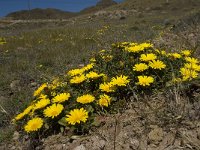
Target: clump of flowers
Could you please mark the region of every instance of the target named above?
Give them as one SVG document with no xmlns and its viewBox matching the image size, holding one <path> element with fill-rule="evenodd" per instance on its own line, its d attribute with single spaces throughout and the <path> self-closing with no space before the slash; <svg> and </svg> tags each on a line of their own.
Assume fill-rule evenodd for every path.
<svg viewBox="0 0 200 150">
<path fill-rule="evenodd" d="M 73 129 L 85 129 L 89 130 L 96 116 L 102 112 L 112 112 L 112 108 L 123 98 L 129 100 L 132 93 L 140 91 L 137 94 L 148 92 L 155 89 L 159 90 L 160 89 L 178 84 L 183 84 L 199 78 L 200 67 L 200 63 L 198 59 L 192 56 L 192 51 L 188 50 L 183 50 L 179 52 L 167 52 L 167 51 L 154 48 L 153 44 L 149 43 L 139 43 L 123 42 L 121 43 L 112 44 L 112 48 L 108 50 L 102 50 L 90 59 L 90 63 L 80 68 L 75 68 L 67 72 L 63 78 L 57 78 L 49 82 L 41 84 L 33 93 L 33 100 L 27 108 L 26 108 L 14 118 L 14 122 L 23 124 L 23 129 L 28 133 L 40 131 L 53 130 L 59 131 L 61 128 L 65 127 Z"/>
</svg>

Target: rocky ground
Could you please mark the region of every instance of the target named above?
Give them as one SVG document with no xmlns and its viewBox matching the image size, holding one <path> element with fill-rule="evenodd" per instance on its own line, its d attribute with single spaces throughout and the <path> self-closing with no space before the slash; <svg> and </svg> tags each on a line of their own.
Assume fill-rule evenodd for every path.
<svg viewBox="0 0 200 150">
<path fill-rule="evenodd" d="M 92 128 L 88 134 L 83 136 L 68 136 L 68 133 L 62 134 L 56 134 L 40 140 L 40 142 L 31 140 L 28 136 L 21 137 L 20 133 L 16 132 L 14 133 L 12 141 L 1 146 L 0 149 L 27 150 L 35 149 L 40 150 L 40 149 L 49 150 L 120 150 L 124 149 L 129 150 L 190 150 L 200 150 L 200 100 L 199 102 L 200 95 L 198 91 L 193 93 L 192 98 L 175 92 L 174 95 L 169 92 L 174 92 L 169 90 L 167 94 L 163 94 L 163 93 L 152 96 L 140 98 L 134 97 L 132 101 L 127 105 L 125 110 L 116 114 L 97 117 L 101 126 Z"/>
</svg>

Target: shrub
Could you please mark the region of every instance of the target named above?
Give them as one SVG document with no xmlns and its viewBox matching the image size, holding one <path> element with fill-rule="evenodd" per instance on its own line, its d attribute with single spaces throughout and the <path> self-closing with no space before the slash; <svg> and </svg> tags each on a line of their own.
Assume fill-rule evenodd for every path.
<svg viewBox="0 0 200 150">
<path fill-rule="evenodd" d="M 26 132 L 53 131 L 58 131 L 66 126 L 66 129 L 71 129 L 75 132 L 81 132 L 82 133 L 89 130 L 89 128 L 93 125 L 95 116 L 104 111 L 110 111 L 116 103 L 123 99 L 129 100 L 130 96 L 135 92 L 139 95 L 151 93 L 154 90 L 159 90 L 163 88 L 172 86 L 179 84 L 187 83 L 198 78 L 200 69 L 199 60 L 193 57 L 190 50 L 183 50 L 179 53 L 167 52 L 163 50 L 155 49 L 151 43 L 136 43 L 125 42 L 113 44 L 110 50 L 101 50 L 90 59 L 90 63 L 81 68 L 69 70 L 64 76 L 47 83 L 44 83 L 34 91 L 32 103 L 21 113 L 16 116 L 13 121 L 17 124 L 20 124 Z"/>
</svg>

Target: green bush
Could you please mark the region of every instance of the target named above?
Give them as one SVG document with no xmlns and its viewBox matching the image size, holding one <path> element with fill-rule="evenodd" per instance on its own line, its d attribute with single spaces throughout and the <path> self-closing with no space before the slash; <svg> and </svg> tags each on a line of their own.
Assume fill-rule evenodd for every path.
<svg viewBox="0 0 200 150">
<path fill-rule="evenodd" d="M 90 59 L 90 63 L 81 68 L 69 70 L 64 76 L 54 79 L 50 82 L 42 84 L 39 88 L 34 91 L 32 104 L 21 113 L 16 116 L 13 120 L 16 124 L 21 125 L 22 129 L 29 133 L 40 132 L 47 132 L 60 131 L 60 129 L 70 129 L 77 133 L 78 132 L 85 133 L 83 132 L 88 131 L 91 126 L 94 125 L 95 117 L 102 112 L 111 111 L 117 102 L 123 99 L 129 100 L 132 95 L 137 92 L 138 95 L 146 94 L 150 93 L 154 90 L 159 90 L 163 88 L 173 86 L 177 84 L 187 83 L 198 78 L 200 69 L 199 60 L 195 58 L 193 58 L 190 50 L 183 50 L 178 53 L 173 52 L 169 53 L 163 50 L 155 49 L 151 43 L 136 43 L 124 42 L 113 44 L 110 50 L 101 50 Z"/>
</svg>

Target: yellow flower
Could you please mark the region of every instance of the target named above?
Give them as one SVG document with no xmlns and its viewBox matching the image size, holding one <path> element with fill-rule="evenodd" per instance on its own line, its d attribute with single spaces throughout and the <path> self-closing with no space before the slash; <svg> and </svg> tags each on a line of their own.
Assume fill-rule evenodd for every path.
<svg viewBox="0 0 200 150">
<path fill-rule="evenodd" d="M 125 48 L 125 50 L 127 50 L 129 52 L 133 52 L 134 53 L 139 52 L 144 50 L 144 47 L 142 47 L 139 45 L 135 45 L 130 47 Z"/>
<path fill-rule="evenodd" d="M 35 103 L 34 110 L 43 108 L 47 106 L 49 103 L 50 105 L 50 100 L 48 99 L 43 99 L 39 100 L 36 104 Z"/>
<path fill-rule="evenodd" d="M 99 53 L 105 53 L 107 51 L 104 49 L 102 50 L 100 50 Z"/>
<path fill-rule="evenodd" d="M 43 120 L 41 118 L 37 117 L 35 118 L 34 118 L 28 121 L 24 128 L 26 132 L 30 132 L 39 130 L 42 126 L 43 124 Z"/>
<path fill-rule="evenodd" d="M 189 50 L 182 50 L 181 53 L 185 56 L 190 56 L 191 55 L 191 51 Z"/>
<path fill-rule="evenodd" d="M 102 83 L 101 85 L 100 83 L 99 89 L 104 92 L 114 92 L 114 86 L 110 83 Z"/>
<path fill-rule="evenodd" d="M 152 48 L 153 46 L 153 44 L 149 43 L 144 43 L 140 44 L 141 47 L 146 48 Z"/>
<path fill-rule="evenodd" d="M 95 97 L 89 94 L 88 94 L 78 97 L 76 101 L 83 104 L 90 103 L 94 101 L 95 99 Z"/>
<path fill-rule="evenodd" d="M 143 61 L 149 61 L 154 60 L 158 57 L 154 54 L 152 53 L 148 54 L 143 54 L 140 56 L 140 60 Z"/>
<path fill-rule="evenodd" d="M 191 70 L 200 71 L 200 65 L 193 63 L 185 63 L 184 68 L 191 69 Z"/>
<path fill-rule="evenodd" d="M 185 59 L 186 61 L 194 64 L 199 62 L 198 59 L 196 59 L 192 57 L 185 57 Z"/>
<path fill-rule="evenodd" d="M 16 121 L 20 120 L 27 114 L 23 113 L 21 113 L 17 115 L 14 119 Z"/>
<path fill-rule="evenodd" d="M 173 83 L 179 83 L 183 80 L 180 78 L 175 78 L 175 76 L 172 80 Z"/>
<path fill-rule="evenodd" d="M 22 113 L 21 113 L 17 115 L 14 119 L 14 121 L 17 121 L 22 119 L 25 115 L 29 114 L 32 109 L 33 109 L 33 105 L 28 106 Z"/>
<path fill-rule="evenodd" d="M 177 58 L 181 58 L 181 55 L 178 53 L 171 53 L 171 56 L 175 58 L 176 59 Z"/>
<path fill-rule="evenodd" d="M 34 107 L 35 106 L 31 105 L 27 107 L 23 112 L 25 114 L 29 114 Z"/>
<path fill-rule="evenodd" d="M 143 51 L 146 47 L 147 48 L 153 47 L 153 45 L 149 43 L 145 43 L 139 44 L 134 43 L 132 44 L 131 45 L 131 46 L 124 49 L 127 50 L 129 52 L 134 52 L 135 53 Z"/>
<path fill-rule="evenodd" d="M 54 103 L 58 102 L 56 103 L 61 103 L 68 100 L 70 97 L 70 93 L 62 93 L 56 96 L 52 99 L 52 102 Z"/>
<path fill-rule="evenodd" d="M 99 96 L 101 97 L 100 98 L 98 102 L 99 105 L 102 106 L 108 107 L 109 106 L 111 101 L 111 97 L 107 96 L 109 95 L 104 94 Z"/>
<path fill-rule="evenodd" d="M 118 76 L 114 78 L 113 77 L 110 83 L 113 85 L 122 86 L 126 86 L 130 81 L 128 78 L 128 76 L 126 76 L 120 75 L 122 76 Z"/>
<path fill-rule="evenodd" d="M 94 67 L 94 63 L 91 63 L 82 68 L 84 71 L 87 71 L 93 68 Z"/>
<path fill-rule="evenodd" d="M 111 55 L 105 55 L 101 57 L 103 58 L 102 59 L 108 62 L 109 60 L 110 62 L 113 58 L 113 56 Z"/>
<path fill-rule="evenodd" d="M 87 75 L 86 73 L 86 77 L 92 79 L 101 77 L 102 76 L 97 73 L 93 71 L 90 71 Z"/>
<path fill-rule="evenodd" d="M 55 78 L 49 86 L 49 88 L 53 90 L 60 86 L 61 86 L 62 83 L 59 81 L 59 78 L 56 78 L 56 80 Z"/>
<path fill-rule="evenodd" d="M 162 61 L 158 60 L 153 60 L 153 61 L 149 63 L 149 66 L 154 69 L 159 69 L 160 70 L 165 68 L 166 66 Z"/>
<path fill-rule="evenodd" d="M 47 84 L 45 83 L 41 85 L 38 89 L 34 91 L 34 96 L 38 96 L 44 89 L 45 88 L 47 87 Z"/>
<path fill-rule="evenodd" d="M 91 58 L 90 61 L 92 63 L 96 62 L 96 59 L 95 58 Z"/>
<path fill-rule="evenodd" d="M 134 71 L 139 71 L 140 72 L 148 69 L 148 66 L 144 63 L 138 63 L 140 64 L 135 64 L 135 66 L 133 68 Z"/>
<path fill-rule="evenodd" d="M 161 51 L 161 55 L 167 56 L 165 55 L 167 55 L 166 51 L 162 50 Z"/>
<path fill-rule="evenodd" d="M 180 71 L 181 75 L 182 73 L 183 79 L 184 81 L 194 79 L 192 78 L 197 78 L 198 77 L 198 73 L 196 71 L 189 69 L 185 68 L 181 68 Z"/>
<path fill-rule="evenodd" d="M 103 79 L 103 81 L 106 81 L 108 78 L 106 74 L 102 73 L 100 75 Z"/>
<path fill-rule="evenodd" d="M 149 84 L 154 82 L 154 78 L 150 76 L 138 76 L 139 81 L 138 84 L 142 86 L 149 86 L 151 85 Z"/>
<path fill-rule="evenodd" d="M 66 120 L 69 124 L 74 125 L 77 123 L 80 124 L 82 122 L 86 123 L 85 122 L 87 121 L 88 117 L 88 112 L 83 108 L 79 109 L 75 109 L 70 111 L 68 116 L 67 114 L 66 116 Z"/>
<path fill-rule="evenodd" d="M 38 98 L 41 99 L 46 99 L 47 97 L 48 96 L 44 94 L 40 94 Z"/>
<path fill-rule="evenodd" d="M 72 71 L 71 69 L 68 73 L 68 75 L 72 76 L 71 77 L 79 75 L 83 73 L 85 71 L 82 69 L 73 69 Z"/>
<path fill-rule="evenodd" d="M 85 81 L 86 79 L 85 75 L 79 75 L 81 76 L 76 76 L 71 79 L 70 78 L 70 83 L 75 84 L 81 83 Z"/>
<path fill-rule="evenodd" d="M 62 111 L 64 109 L 63 105 L 59 104 L 54 104 L 48 107 L 44 110 L 44 115 L 45 117 L 49 117 L 53 118 L 58 116 Z"/>
<path fill-rule="evenodd" d="M 5 38 L 0 37 L 0 45 L 3 45 L 7 43 L 5 39 Z"/>
<path fill-rule="evenodd" d="M 159 54 L 161 54 L 161 51 L 159 49 L 155 49 L 155 53 L 156 52 Z"/>
</svg>

